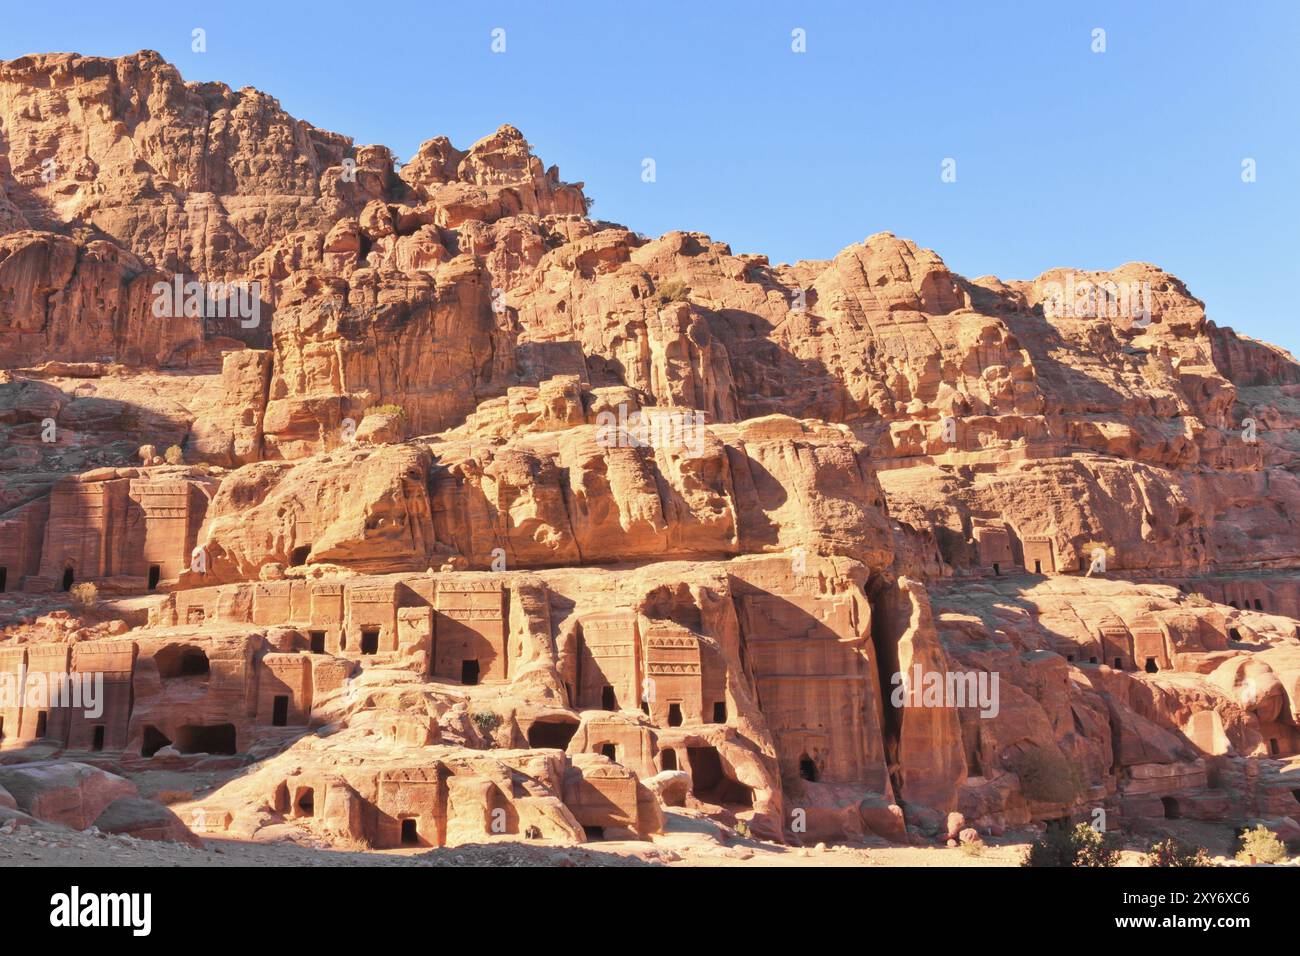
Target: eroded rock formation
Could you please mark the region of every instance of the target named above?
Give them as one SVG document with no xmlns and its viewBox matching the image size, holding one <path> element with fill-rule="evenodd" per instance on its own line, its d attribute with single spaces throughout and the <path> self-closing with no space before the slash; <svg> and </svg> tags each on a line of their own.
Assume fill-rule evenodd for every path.
<svg viewBox="0 0 1300 956">
<path fill-rule="evenodd" d="M 648 238 L 588 216 L 582 188 L 543 166 L 519 131 L 506 125 L 463 151 L 436 137 L 396 171 L 391 153 L 292 119 L 265 93 L 187 82 L 152 52 L 114 59 L 47 54 L 0 65 L 0 688 L 104 682 L 98 714 L 21 694 L 0 707 L 0 813 L 158 837 L 312 838 L 344 846 L 433 846 L 487 840 L 649 839 L 706 815 L 774 841 L 947 839 L 1105 812 L 1112 827 L 1176 816 L 1238 825 L 1300 814 L 1300 495 L 1293 428 L 1300 367 L 1289 354 L 1213 325 L 1183 282 L 1147 263 L 1013 281 L 955 275 L 934 252 L 882 232 L 826 260 L 778 266 L 695 233 Z M 141 795 L 128 778 L 154 769 L 221 774 L 215 790 Z M 68 612 L 71 589 L 89 583 L 99 592 Z M 77 790 L 81 816 L 55 811 Z"/>
</svg>

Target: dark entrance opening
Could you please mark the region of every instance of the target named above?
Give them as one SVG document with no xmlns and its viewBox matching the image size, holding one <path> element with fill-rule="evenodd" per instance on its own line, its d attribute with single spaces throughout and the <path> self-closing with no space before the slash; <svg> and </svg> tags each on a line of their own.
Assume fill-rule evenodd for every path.
<svg viewBox="0 0 1300 956">
<path fill-rule="evenodd" d="M 600 746 L 600 753 L 612 762 L 617 762 L 616 749 L 616 745 L 612 743 L 607 743 Z"/>
<path fill-rule="evenodd" d="M 1181 809 L 1178 802 L 1174 797 L 1161 797 L 1161 801 L 1164 809 L 1164 815 L 1166 819 L 1179 819 L 1181 816 Z"/>
<path fill-rule="evenodd" d="M 661 757 L 662 769 L 666 771 L 670 770 L 675 771 L 678 767 L 676 751 L 671 749 L 661 751 Z"/>
<path fill-rule="evenodd" d="M 1234 627 L 1230 627 L 1228 630 L 1229 636 L 1232 641 L 1240 641 L 1241 639 L 1240 633 L 1238 629 Z"/>
<path fill-rule="evenodd" d="M 0 565 L 0 593 L 5 592 L 7 584 L 7 568 Z"/>
<path fill-rule="evenodd" d="M 1091 656 L 1089 659 L 1089 663 L 1094 665 L 1098 663 L 1098 658 L 1095 656 Z"/>
<path fill-rule="evenodd" d="M 1075 655 L 1071 654 L 1067 654 L 1066 658 L 1068 662 L 1074 662 L 1075 658 Z"/>
<path fill-rule="evenodd" d="M 616 696 L 614 688 L 609 685 L 603 685 L 601 695 L 601 709 L 607 711 L 615 711 L 618 709 Z"/>
<path fill-rule="evenodd" d="M 289 699 L 288 695 L 278 695 L 274 697 L 273 705 L 272 726 L 287 726 L 288 719 Z"/>
<path fill-rule="evenodd" d="M 1256 610 L 1263 611 L 1261 599 L 1257 598 L 1253 600 L 1254 607 Z"/>
<path fill-rule="evenodd" d="M 141 751 L 141 755 L 145 757 L 151 757 L 163 748 L 171 745 L 172 741 L 153 726 L 146 726 L 144 730 Z"/>
<path fill-rule="evenodd" d="M 379 630 L 363 630 L 361 635 L 360 652 L 363 655 L 372 655 L 378 653 L 379 634 Z"/>
<path fill-rule="evenodd" d="M 806 754 L 800 756 L 799 767 L 799 772 L 802 779 L 812 782 L 816 782 L 818 775 L 816 763 Z"/>
<path fill-rule="evenodd" d="M 311 788 L 302 788 L 299 792 L 295 803 L 297 816 L 303 816 L 310 817 L 314 815 L 314 790 Z"/>
<path fill-rule="evenodd" d="M 668 724 L 670 727 L 681 726 L 683 721 L 680 703 L 670 703 L 668 714 Z"/>
<path fill-rule="evenodd" d="M 160 580 L 161 570 L 159 565 L 151 565 L 148 574 L 148 590 L 155 590 Z"/>
<path fill-rule="evenodd" d="M 37 739 L 41 739 L 45 737 L 47 732 L 47 725 L 48 713 L 41 711 L 37 716 L 37 722 L 35 735 Z"/>
<path fill-rule="evenodd" d="M 463 660 L 461 671 L 461 683 L 468 686 L 477 685 L 480 671 L 479 662 L 475 659 Z"/>
<path fill-rule="evenodd" d="M 295 548 L 292 552 L 290 562 L 292 566 L 302 565 L 306 563 L 311 551 L 311 545 L 304 545 Z"/>
<path fill-rule="evenodd" d="M 412 818 L 406 818 L 401 820 L 401 843 L 404 845 L 419 845 L 420 841 L 418 832 L 416 819 Z"/>
<path fill-rule="evenodd" d="M 310 653 L 325 654 L 325 631 L 309 631 Z"/>
<path fill-rule="evenodd" d="M 156 653 L 154 657 L 161 679 L 205 677 L 210 676 L 210 666 L 206 653 L 200 648 L 190 645 L 168 645 Z"/>
<path fill-rule="evenodd" d="M 92 745 L 92 751 L 97 752 L 103 751 L 105 742 L 105 726 L 101 725 L 94 726 Z"/>
<path fill-rule="evenodd" d="M 713 708 L 713 723 L 721 724 L 725 724 L 727 719 L 727 711 L 725 701 L 719 701 L 714 703 Z"/>
<path fill-rule="evenodd" d="M 62 579 L 62 590 L 66 592 L 70 590 L 74 582 L 75 578 L 73 567 L 68 566 L 65 570 Z"/>
<path fill-rule="evenodd" d="M 1148 657 L 1146 660 L 1144 670 L 1148 673 L 1157 673 L 1159 669 L 1155 657 Z"/>
<path fill-rule="evenodd" d="M 233 724 L 205 725 L 185 725 L 177 729 L 176 747 L 183 754 L 205 753 L 210 754 L 232 755 L 236 753 L 236 731 Z"/>
<path fill-rule="evenodd" d="M 1123 665 L 1122 660 L 1119 656 L 1114 659 L 1114 668 L 1118 670 L 1123 670 Z"/>
<path fill-rule="evenodd" d="M 995 575 L 1000 575 L 1000 567 L 999 563 L 995 562 L 992 564 L 993 570 Z"/>
<path fill-rule="evenodd" d="M 750 788 L 728 777 L 725 772 L 718 751 L 712 746 L 688 747 L 687 753 L 692 779 L 692 788 L 696 798 L 715 804 L 752 806 L 752 792 Z"/>
<path fill-rule="evenodd" d="M 1041 559 L 1034 559 L 1034 574 L 1041 574 Z"/>
<path fill-rule="evenodd" d="M 1278 740 L 1275 738 L 1269 738 L 1269 751 L 1271 756 L 1275 756 L 1279 755 L 1279 749 Z"/>
<path fill-rule="evenodd" d="M 605 839 L 604 828 L 597 826 L 585 826 L 584 829 L 588 842 L 603 841 Z"/>
<path fill-rule="evenodd" d="M 530 747 L 539 748 L 551 748 L 566 750 L 578 727 L 578 723 L 560 722 L 535 722 L 528 730 L 527 737 Z"/>
</svg>

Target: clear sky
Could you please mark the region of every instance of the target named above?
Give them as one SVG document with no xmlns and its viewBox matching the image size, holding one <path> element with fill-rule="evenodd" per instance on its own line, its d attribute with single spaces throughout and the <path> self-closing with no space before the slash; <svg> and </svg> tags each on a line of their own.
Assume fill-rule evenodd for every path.
<svg viewBox="0 0 1300 956">
<path fill-rule="evenodd" d="M 46 50 L 115 55 L 155 48 L 189 79 L 259 87 L 298 118 L 408 156 L 426 139 L 443 133 L 462 149 L 507 121 L 521 128 L 545 163 L 559 165 L 563 179 L 585 182 L 596 215 L 654 236 L 675 228 L 703 231 L 740 252 L 766 253 L 774 263 L 824 257 L 877 231 L 891 231 L 934 249 L 960 274 L 1030 278 L 1051 267 L 1110 268 L 1131 260 L 1151 261 L 1182 277 L 1216 322 L 1300 352 L 1300 302 L 1295 283 L 1300 245 L 1300 1 L 1075 2 L 747 2 L 329 2 L 9 2 L 0 12 L 0 59 Z M 190 50 L 194 28 L 206 30 L 207 52 Z M 642 160 L 655 159 L 656 182 L 642 182 Z M 805 30 L 806 53 L 792 52 L 792 30 Z M 956 160 L 956 182 L 941 182 L 941 164 Z M 491 50 L 495 28 L 505 30 L 505 53 Z M 1246 159 L 1254 160 L 1256 182 L 1242 182 Z M 1093 52 L 1098 28 L 1105 31 L 1105 52 Z"/>
</svg>

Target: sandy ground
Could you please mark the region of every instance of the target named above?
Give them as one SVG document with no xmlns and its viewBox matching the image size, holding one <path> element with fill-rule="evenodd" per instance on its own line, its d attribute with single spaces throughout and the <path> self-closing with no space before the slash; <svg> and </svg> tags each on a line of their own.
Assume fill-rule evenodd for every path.
<svg viewBox="0 0 1300 956">
<path fill-rule="evenodd" d="M 976 851 L 961 848 L 881 846 L 786 847 L 749 840 L 721 843 L 694 833 L 669 833 L 652 842 L 602 842 L 573 847 L 545 846 L 512 841 L 469 845 L 431 850 L 345 851 L 281 841 L 268 843 L 213 839 L 205 841 L 204 849 L 89 831 L 79 832 L 61 828 L 24 826 L 0 835 L 0 866 L 168 867 L 279 866 L 584 866 L 967 867 L 1018 867 L 1028 844 L 1022 841 L 997 842 Z M 1142 866 L 1141 853 L 1125 849 L 1120 866 Z"/>
</svg>

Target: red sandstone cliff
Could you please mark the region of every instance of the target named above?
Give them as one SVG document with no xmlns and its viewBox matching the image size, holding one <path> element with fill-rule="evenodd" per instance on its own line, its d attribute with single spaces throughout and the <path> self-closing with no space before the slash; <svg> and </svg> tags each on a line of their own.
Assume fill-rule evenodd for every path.
<svg viewBox="0 0 1300 956">
<path fill-rule="evenodd" d="M 1054 270 L 1027 282 L 956 276 L 934 252 L 882 232 L 826 260 L 777 266 L 702 235 L 676 232 L 652 240 L 587 216 L 583 190 L 544 166 L 509 125 L 462 150 L 432 138 L 396 173 L 391 154 L 291 118 L 265 93 L 187 82 L 152 52 L 114 59 L 49 54 L 0 63 L 0 625 L 0 671 L 31 669 L 52 645 L 75 652 L 43 667 L 75 673 L 109 637 L 125 684 L 99 743 L 144 761 L 226 750 L 265 757 L 257 770 L 191 807 L 210 829 L 249 836 L 270 825 L 312 826 L 336 841 L 396 845 L 411 818 L 420 841 L 437 844 L 505 833 L 574 841 L 587 827 L 648 837 L 683 803 L 775 839 L 947 836 L 952 812 L 989 831 L 1105 808 L 1128 821 L 1177 812 L 1221 822 L 1292 816 L 1300 747 L 1300 496 L 1292 431 L 1300 367 L 1287 353 L 1215 326 L 1181 280 L 1141 262 L 1100 274 Z M 119 626 L 18 622 L 25 601 L 57 602 L 65 586 L 89 579 L 106 595 L 144 596 L 148 616 Z M 180 282 L 256 284 L 256 315 L 159 314 L 157 289 Z M 997 678 L 996 705 L 897 702 L 900 674 Z M 84 750 L 95 729 L 75 722 L 54 728 L 16 709 L 0 749 L 46 740 Z M 638 411 L 668 429 L 636 441 Z"/>
</svg>

